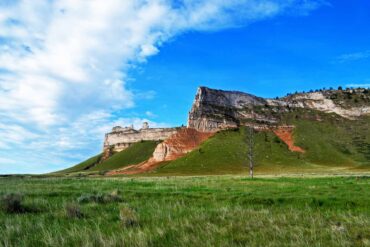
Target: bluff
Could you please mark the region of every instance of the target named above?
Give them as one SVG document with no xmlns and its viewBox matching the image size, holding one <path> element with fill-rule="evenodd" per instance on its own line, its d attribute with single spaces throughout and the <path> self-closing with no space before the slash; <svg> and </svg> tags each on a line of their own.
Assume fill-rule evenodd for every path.
<svg viewBox="0 0 370 247">
<path fill-rule="evenodd" d="M 212 89 L 205 87 L 199 87 L 193 104 L 188 116 L 188 127 L 207 132 L 213 132 L 221 129 L 234 128 L 240 126 L 251 126 L 264 129 L 283 125 L 283 118 L 285 114 L 298 109 L 306 109 L 326 113 L 334 113 L 344 118 L 353 119 L 370 114 L 370 95 L 369 90 L 365 89 L 329 90 L 325 90 L 307 93 L 298 93 L 279 98 L 272 99 L 268 99 L 237 91 L 228 91 Z"/>
<path fill-rule="evenodd" d="M 138 130 L 134 129 L 133 126 L 125 127 L 118 126 L 114 127 L 111 132 L 105 134 L 103 149 L 103 161 L 110 157 L 113 153 L 122 151 L 126 149 L 136 143 L 143 141 L 162 141 L 168 138 L 177 132 L 181 127 L 167 128 L 150 128 L 148 123 L 144 121 L 142 128 Z"/>
<path fill-rule="evenodd" d="M 314 92 L 290 94 L 280 98 L 268 99 L 237 91 L 226 91 L 200 87 L 197 91 L 194 102 L 189 113 L 187 127 L 171 128 L 150 128 L 146 122 L 141 129 L 116 127 L 105 135 L 103 153 L 58 173 L 91 172 L 102 172 L 109 175 L 151 172 L 159 174 L 215 174 L 244 173 L 248 148 L 246 127 L 252 127 L 257 130 L 254 137 L 255 145 L 254 153 L 257 172 L 281 172 L 320 169 L 331 171 L 336 167 L 343 169 L 370 169 L 370 94 L 368 89 L 324 90 L 318 90 Z"/>
</svg>

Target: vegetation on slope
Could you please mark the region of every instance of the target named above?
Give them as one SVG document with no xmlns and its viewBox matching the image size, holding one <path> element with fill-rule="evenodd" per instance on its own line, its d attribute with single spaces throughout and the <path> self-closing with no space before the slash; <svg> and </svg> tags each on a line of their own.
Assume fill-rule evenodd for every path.
<svg viewBox="0 0 370 247">
<path fill-rule="evenodd" d="M 118 152 L 113 155 L 108 159 L 101 163 L 88 170 L 91 171 L 106 171 L 123 167 L 130 165 L 137 164 L 145 161 L 150 158 L 153 153 L 155 148 L 159 143 L 155 141 L 143 141 L 134 144 L 122 151 Z"/>
<path fill-rule="evenodd" d="M 303 112 L 295 112 L 287 114 L 284 118 L 285 124 L 295 124 L 294 136 L 296 145 L 301 147 L 307 152 L 303 153 L 291 152 L 281 140 L 271 132 L 259 132 L 255 134 L 255 146 L 254 151 L 256 172 L 267 172 L 280 173 L 312 171 L 316 171 L 324 168 L 331 169 L 330 167 L 355 168 L 362 166 L 370 169 L 370 138 L 369 117 L 353 121 L 341 118 L 334 114 L 321 114 L 314 112 L 308 113 L 302 120 Z M 153 174 L 226 174 L 247 172 L 247 139 L 246 128 L 239 129 L 222 131 L 206 141 L 197 149 L 177 160 L 166 163 Z"/>
<path fill-rule="evenodd" d="M 296 126 L 295 135 L 296 144 L 308 151 L 305 157 L 308 162 L 326 165 L 370 165 L 370 117 L 364 117 L 353 120 L 344 119 L 334 114 L 326 114 L 313 111 L 307 111 L 303 114 L 300 110 L 286 115 L 284 121 L 288 124 L 292 124 Z"/>
<path fill-rule="evenodd" d="M 115 153 L 111 157 L 104 161 L 100 163 L 102 156 L 102 154 L 97 155 L 82 162 L 70 168 L 54 173 L 55 174 L 64 174 L 84 172 L 95 172 L 106 171 L 123 167 L 128 165 L 137 164 L 142 162 L 150 158 L 158 142 L 154 141 L 143 141 L 134 144 L 126 149 L 120 152 Z"/>
<path fill-rule="evenodd" d="M 370 181 L 367 177 L 302 178 L 248 179 L 236 176 L 213 177 L 174 177 L 165 179 L 135 178 L 114 180 L 110 179 L 0 179 L 0 197 L 16 192 L 23 195 L 23 205 L 39 209 L 33 212 L 11 213 L 0 209 L 0 246 L 180 246 L 351 246 L 368 246 L 370 242 Z M 123 200 L 102 202 L 76 201 L 83 196 L 92 194 L 92 189 L 103 196 L 116 191 Z"/>
<path fill-rule="evenodd" d="M 167 163 L 156 171 L 156 173 L 163 174 L 207 174 L 224 174 L 241 173 L 247 171 L 247 159 L 246 128 L 240 128 L 240 129 L 221 131 L 203 143 L 200 147 L 181 158 Z M 302 168 L 308 165 L 304 161 L 299 159 L 301 154 L 289 151 L 285 143 L 284 143 L 271 132 L 260 132 L 255 134 L 255 151 L 256 165 L 263 166 L 272 164 L 281 169 L 291 166 L 295 166 L 299 165 Z"/>
<path fill-rule="evenodd" d="M 365 117 L 355 120 L 345 119 L 335 114 L 327 114 L 313 110 L 301 109 L 296 109 L 281 115 L 281 125 L 295 125 L 294 134 L 295 145 L 305 149 L 305 153 L 290 152 L 285 143 L 278 138 L 274 133 L 266 131 L 256 133 L 254 153 L 255 157 L 255 171 L 260 174 L 265 173 L 292 173 L 317 172 L 324 169 L 335 171 L 337 167 L 341 169 L 354 168 L 370 169 L 370 117 Z M 247 128 L 243 127 L 239 129 L 221 131 L 206 141 L 197 148 L 183 157 L 173 161 L 163 163 L 152 175 L 185 175 L 208 174 L 234 174 L 247 172 Z M 158 142 L 145 141 L 135 144 L 123 151 L 115 154 L 107 160 L 97 165 L 101 155 L 92 158 L 72 168 L 62 171 L 63 173 L 82 172 L 96 172 L 112 170 L 126 166 L 140 163 L 150 158 Z"/>
<path fill-rule="evenodd" d="M 94 156 L 74 166 L 67 169 L 56 172 L 54 173 L 57 174 L 62 174 L 78 172 L 85 171 L 96 165 L 100 160 L 102 156 L 102 154 L 101 154 Z"/>
</svg>

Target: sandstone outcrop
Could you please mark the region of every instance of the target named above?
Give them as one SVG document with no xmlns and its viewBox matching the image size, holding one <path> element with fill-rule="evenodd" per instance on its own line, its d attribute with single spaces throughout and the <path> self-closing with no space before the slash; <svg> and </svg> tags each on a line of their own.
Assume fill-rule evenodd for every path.
<svg viewBox="0 0 370 247">
<path fill-rule="evenodd" d="M 272 129 L 272 130 L 275 134 L 277 136 L 287 145 L 289 150 L 293 152 L 305 153 L 305 149 L 304 151 L 302 148 L 295 145 L 293 135 L 294 126 L 280 126 L 278 127 Z"/>
<path fill-rule="evenodd" d="M 334 113 L 341 117 L 352 119 L 370 114 L 370 95 L 367 89 L 345 90 L 327 90 L 308 93 L 298 93 L 275 99 L 266 99 L 242 92 L 217 90 L 201 86 L 196 93 L 195 100 L 189 113 L 187 128 L 150 128 L 145 122 L 142 129 L 136 130 L 131 127 L 114 127 L 111 133 L 106 134 L 104 145 L 104 158 L 109 157 L 112 152 L 121 151 L 136 142 L 143 140 L 164 140 L 156 148 L 151 158 L 143 163 L 131 165 L 108 173 L 109 175 L 120 174 L 136 174 L 156 169 L 162 162 L 174 160 L 193 150 L 216 132 L 223 129 L 234 128 L 241 126 L 249 126 L 258 131 L 272 131 L 284 142 L 292 152 L 305 153 L 303 149 L 294 144 L 293 134 L 294 126 L 284 123 L 282 116 L 298 109 L 307 109 L 327 113 Z"/>
<path fill-rule="evenodd" d="M 161 143 L 157 146 L 152 156 L 149 160 L 139 164 L 135 165 L 128 166 L 121 169 L 109 172 L 108 175 L 123 174 L 136 174 L 146 172 L 154 169 L 159 166 L 162 162 L 174 160 L 183 156 L 187 153 L 193 150 L 210 137 L 214 134 L 212 133 L 201 132 L 194 129 L 188 128 L 183 128 Z"/>
<path fill-rule="evenodd" d="M 329 90 L 317 92 L 294 94 L 286 97 L 274 99 L 266 99 L 242 92 L 217 90 L 204 87 L 200 87 L 197 92 L 195 99 L 188 118 L 188 127 L 207 132 L 217 131 L 221 129 L 232 128 L 240 126 L 251 126 L 257 128 L 267 128 L 270 126 L 280 126 L 281 114 L 291 111 L 293 109 L 302 108 L 315 110 L 327 113 L 334 113 L 342 117 L 351 119 L 370 114 L 370 95 L 366 89 L 348 90 Z M 353 95 L 357 97 L 352 101 Z"/>
<path fill-rule="evenodd" d="M 145 121 L 142 128 L 138 130 L 134 129 L 133 126 L 128 127 L 124 127 L 117 126 L 113 128 L 111 132 L 106 134 L 105 137 L 103 149 L 104 157 L 108 156 L 113 152 L 119 152 L 125 149 L 135 143 L 142 141 L 162 141 L 166 139 L 177 132 L 180 128 L 179 127 L 169 128 L 149 128 L 149 124 Z"/>
</svg>

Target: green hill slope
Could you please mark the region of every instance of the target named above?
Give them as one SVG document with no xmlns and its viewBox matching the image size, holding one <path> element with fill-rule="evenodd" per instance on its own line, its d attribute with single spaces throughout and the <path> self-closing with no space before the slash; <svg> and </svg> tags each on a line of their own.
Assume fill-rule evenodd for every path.
<svg viewBox="0 0 370 247">
<path fill-rule="evenodd" d="M 159 143 L 155 141 L 143 141 L 134 144 L 126 149 L 122 151 L 115 154 L 105 161 L 88 170 L 91 171 L 106 171 L 123 167 L 129 165 L 137 164 L 142 162 L 150 158 L 153 153 L 155 148 Z"/>
<path fill-rule="evenodd" d="M 295 145 L 305 149 L 305 153 L 291 152 L 283 141 L 270 131 L 259 132 L 255 134 L 255 145 L 254 149 L 255 163 L 255 170 L 257 174 L 270 173 L 298 173 L 305 172 L 330 171 L 334 172 L 345 169 L 353 169 L 370 170 L 370 117 L 365 117 L 354 121 L 342 118 L 337 115 L 321 113 L 316 111 L 296 110 L 282 116 L 281 125 L 295 125 L 294 134 Z M 188 175 L 223 174 L 233 174 L 244 173 L 248 171 L 247 164 L 247 128 L 243 127 L 238 129 L 221 131 L 206 141 L 199 147 L 183 157 L 173 161 L 166 162 L 150 174 L 152 175 Z M 150 158 L 158 142 L 144 141 L 135 144 L 123 151 L 115 154 L 104 162 L 97 164 L 100 159 L 101 155 L 93 157 L 73 167 L 58 173 L 91 172 L 107 171 L 142 162 Z"/>
<path fill-rule="evenodd" d="M 260 132 L 255 135 L 255 171 L 262 173 L 281 173 L 326 170 L 334 170 L 338 167 L 343 168 L 360 168 L 370 169 L 370 118 L 365 118 L 354 121 L 339 118 L 335 115 L 322 114 L 322 116 L 315 116 L 322 120 L 298 119 L 293 112 L 285 117 L 286 124 L 294 124 L 296 127 L 294 131 L 295 143 L 307 152 L 299 153 L 289 151 L 287 145 L 271 132 Z M 166 163 L 155 171 L 154 174 L 194 175 L 199 174 L 227 174 L 247 172 L 247 158 L 246 128 L 222 131 L 206 141 L 197 149 L 177 160 Z"/>
<path fill-rule="evenodd" d="M 102 156 L 102 154 L 92 157 L 70 168 L 54 173 L 55 174 L 64 174 L 82 172 L 89 172 L 106 171 L 123 167 L 128 165 L 137 164 L 146 160 L 151 156 L 158 142 L 154 141 L 143 141 L 134 144 L 126 149 L 113 155 L 108 159 L 101 163 L 99 163 Z"/>
<path fill-rule="evenodd" d="M 70 168 L 56 172 L 54 173 L 59 174 L 73 173 L 76 172 L 86 171 L 90 168 L 98 163 L 102 156 L 102 154 L 99 154 L 84 161 Z"/>
</svg>

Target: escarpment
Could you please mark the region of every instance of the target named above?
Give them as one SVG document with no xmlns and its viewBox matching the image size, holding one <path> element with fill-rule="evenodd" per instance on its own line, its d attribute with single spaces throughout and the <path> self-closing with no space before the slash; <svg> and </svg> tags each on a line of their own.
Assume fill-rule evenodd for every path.
<svg viewBox="0 0 370 247">
<path fill-rule="evenodd" d="M 206 87 L 200 87 L 196 93 L 195 100 L 189 113 L 188 122 L 188 127 L 207 132 L 230 128 L 234 128 L 240 126 L 251 126 L 258 129 L 263 129 L 284 124 L 284 114 L 294 111 L 298 109 L 312 110 L 324 113 L 333 113 L 344 118 L 353 119 L 370 114 L 370 95 L 367 89 L 330 90 L 305 93 L 297 93 L 285 97 L 273 99 L 268 99 L 237 91 L 227 91 L 211 89 Z"/>
<path fill-rule="evenodd" d="M 172 165 L 196 167 L 207 163 L 211 168 L 214 164 L 219 165 L 228 170 L 228 165 L 244 164 L 247 135 L 243 126 L 253 128 L 256 132 L 256 146 L 259 150 L 258 157 L 262 164 L 279 164 L 283 161 L 303 164 L 320 163 L 327 164 L 332 162 L 329 157 L 335 157 L 335 162 L 341 162 L 345 164 L 368 164 L 370 155 L 369 133 L 370 115 L 370 94 L 368 89 L 322 90 L 306 93 L 289 94 L 285 97 L 269 99 L 242 92 L 218 90 L 205 87 L 199 87 L 189 114 L 187 127 L 161 128 L 150 128 L 148 123 L 143 123 L 142 128 L 138 129 L 131 127 L 114 127 L 111 132 L 106 134 L 102 154 L 87 160 L 68 170 L 79 171 L 105 171 L 107 175 L 143 173 L 154 170 L 168 169 Z"/>
</svg>

